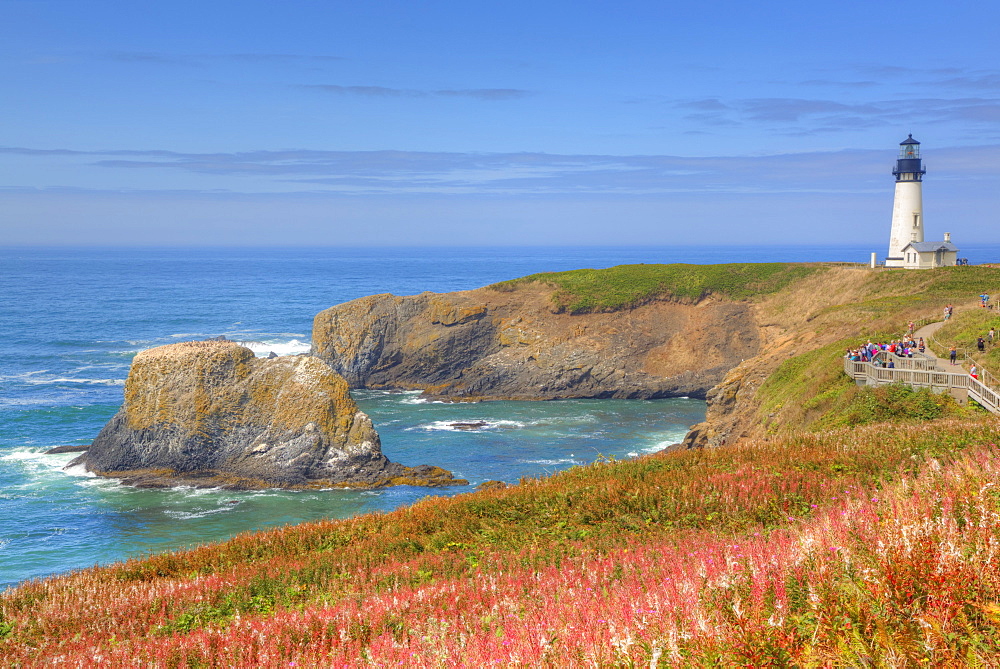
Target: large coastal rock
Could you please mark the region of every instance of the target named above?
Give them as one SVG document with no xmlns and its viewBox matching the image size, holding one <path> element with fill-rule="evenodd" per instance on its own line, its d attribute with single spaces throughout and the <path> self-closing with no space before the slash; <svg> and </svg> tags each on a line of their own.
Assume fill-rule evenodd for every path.
<svg viewBox="0 0 1000 669">
<path fill-rule="evenodd" d="M 695 301 L 663 299 L 609 313 L 566 314 L 553 305 L 553 289 L 540 284 L 527 284 L 510 291 L 488 288 L 444 294 L 425 293 L 404 298 L 386 294 L 362 298 L 329 308 L 316 316 L 313 329 L 313 354 L 327 362 L 355 388 L 422 389 L 428 395 L 451 399 L 655 398 L 677 396 L 702 397 L 739 363 L 757 354 L 761 342 L 752 307 L 748 303 L 708 297 Z"/>
<path fill-rule="evenodd" d="M 177 343 L 140 352 L 135 358 L 125 385 L 124 405 L 99 434 L 85 454 L 73 461 L 100 475 L 123 478 L 126 483 L 145 486 L 190 485 L 205 487 L 252 488 L 269 487 L 372 487 L 397 484 L 432 485 L 463 483 L 441 468 L 425 466 L 412 468 L 388 461 L 381 451 L 379 438 L 371 422 L 350 397 L 346 381 L 321 360 L 307 355 L 259 359 L 247 348 L 226 340 Z"/>
</svg>

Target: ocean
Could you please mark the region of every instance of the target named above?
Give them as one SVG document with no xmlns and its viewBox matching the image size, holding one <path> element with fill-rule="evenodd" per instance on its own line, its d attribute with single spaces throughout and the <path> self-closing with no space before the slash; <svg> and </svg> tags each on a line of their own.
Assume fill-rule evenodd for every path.
<svg viewBox="0 0 1000 669">
<path fill-rule="evenodd" d="M 66 467 L 75 454 L 45 455 L 55 445 L 87 445 L 119 407 L 130 361 L 141 350 L 164 344 L 223 335 L 246 343 L 259 355 L 308 353 L 313 315 L 329 306 L 369 294 L 461 291 L 536 272 L 647 262 L 868 261 L 867 247 L 817 247 L 335 248 L 0 248 L 0 565 L 0 586 L 140 555 L 221 540 L 240 533 L 324 518 L 341 518 L 374 511 L 388 511 L 430 495 L 460 495 L 486 480 L 516 481 L 604 458 L 625 458 L 653 452 L 681 439 L 689 426 L 704 418 L 704 402 L 689 398 L 648 401 L 591 400 L 449 404 L 424 401 L 417 393 L 354 392 L 379 431 L 386 456 L 405 465 L 439 464 L 472 483 L 469 487 L 438 489 L 401 487 L 372 491 L 289 492 L 285 491 L 137 490 Z M 997 259 L 996 247 L 967 253 L 974 263 Z M 482 430 L 455 430 L 454 421 L 483 421 Z"/>
</svg>

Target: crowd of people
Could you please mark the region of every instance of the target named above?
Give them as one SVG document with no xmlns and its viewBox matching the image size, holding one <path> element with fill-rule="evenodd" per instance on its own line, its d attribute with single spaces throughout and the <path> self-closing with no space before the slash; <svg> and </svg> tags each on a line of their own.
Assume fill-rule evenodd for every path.
<svg viewBox="0 0 1000 669">
<path fill-rule="evenodd" d="M 871 362 L 884 367 L 894 367 L 892 356 L 878 356 L 882 351 L 902 357 L 912 358 L 915 352 L 924 353 L 926 349 L 925 340 L 921 337 L 914 340 L 911 327 L 911 333 L 908 337 L 901 340 L 893 340 L 889 342 L 872 342 L 871 340 L 866 344 L 856 349 L 847 349 L 847 356 L 851 361 Z"/>
</svg>

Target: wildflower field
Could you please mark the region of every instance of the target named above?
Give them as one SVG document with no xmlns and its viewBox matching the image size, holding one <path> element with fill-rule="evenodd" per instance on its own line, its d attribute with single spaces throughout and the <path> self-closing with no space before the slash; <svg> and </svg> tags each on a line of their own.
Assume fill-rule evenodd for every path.
<svg viewBox="0 0 1000 669">
<path fill-rule="evenodd" d="M 797 665 L 846 666 L 992 665 L 1000 654 L 1000 489 L 1000 423 L 993 417 L 842 429 L 751 442 L 727 449 L 660 454 L 631 461 L 598 463 L 514 486 L 447 498 L 431 498 L 392 513 L 298 526 L 23 584 L 0 597 L 0 662 L 5 666 L 587 666 Z"/>
</svg>

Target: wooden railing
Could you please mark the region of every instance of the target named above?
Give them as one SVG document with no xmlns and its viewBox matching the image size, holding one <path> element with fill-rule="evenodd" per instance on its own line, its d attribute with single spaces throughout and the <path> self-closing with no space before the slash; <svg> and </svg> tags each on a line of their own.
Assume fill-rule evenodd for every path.
<svg viewBox="0 0 1000 669">
<path fill-rule="evenodd" d="M 958 355 L 958 359 L 962 365 L 967 365 L 976 364 L 980 381 L 992 390 L 1000 392 L 1000 379 L 986 369 L 984 369 L 977 356 L 973 354 L 973 348 L 960 347 L 957 349 Z M 938 341 L 935 336 L 931 336 L 928 345 L 933 344 L 938 351 L 947 351 L 949 349 Z M 974 352 L 978 353 L 978 349 Z"/>
<path fill-rule="evenodd" d="M 895 368 L 904 369 L 927 370 L 933 370 L 938 368 L 936 366 L 939 359 L 919 353 L 914 353 L 912 357 L 901 356 L 889 353 L 888 351 L 878 351 L 875 356 L 875 360 L 879 363 L 886 363 L 882 365 L 875 366 L 887 366 L 891 359 Z"/>
<path fill-rule="evenodd" d="M 892 383 L 903 383 L 912 387 L 943 391 L 951 389 L 965 389 L 970 397 L 992 413 L 1000 415 L 1000 393 L 978 379 L 974 379 L 966 372 L 954 372 L 941 370 L 936 367 L 936 360 L 916 353 L 913 358 L 899 356 L 883 351 L 876 354 L 876 362 L 853 361 L 845 357 L 844 370 L 846 374 L 858 381 L 864 380 L 867 385 L 880 385 Z M 887 363 L 891 359 L 895 367 L 882 367 L 883 362 Z"/>
</svg>

